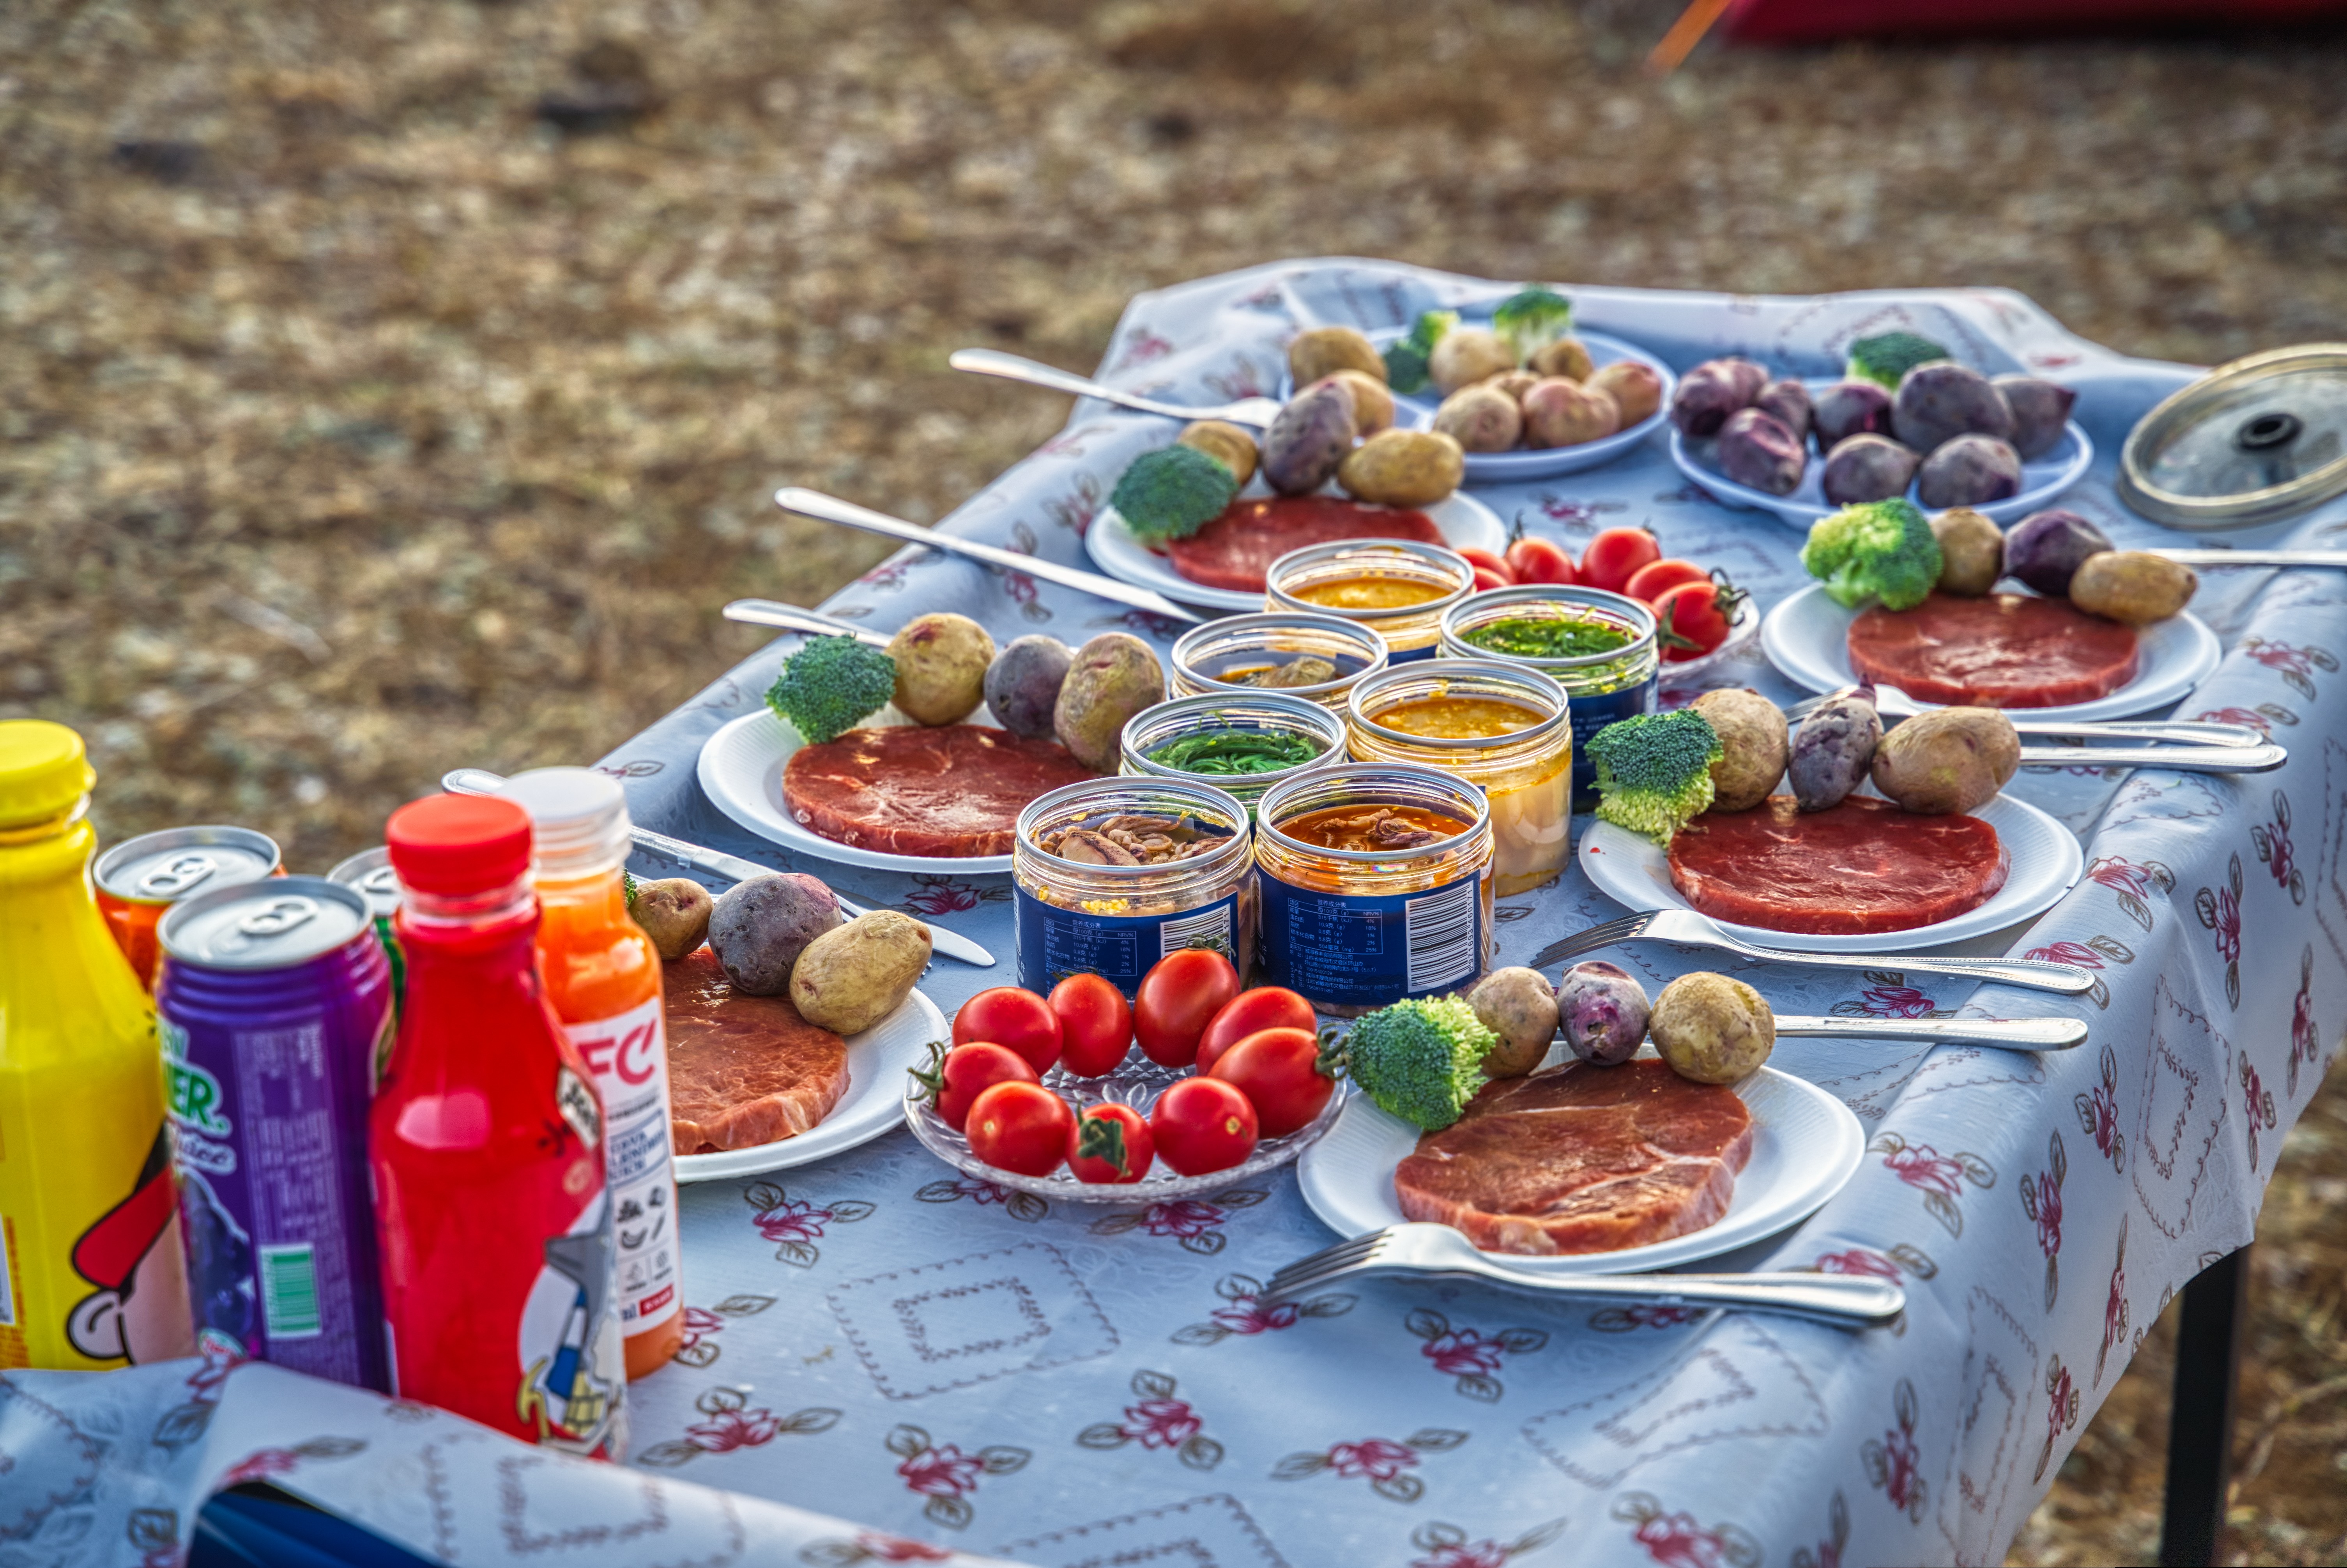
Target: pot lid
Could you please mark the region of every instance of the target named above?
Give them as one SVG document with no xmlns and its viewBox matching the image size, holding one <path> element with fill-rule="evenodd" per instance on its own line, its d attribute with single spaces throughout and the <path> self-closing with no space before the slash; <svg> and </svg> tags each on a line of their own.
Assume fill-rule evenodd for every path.
<svg viewBox="0 0 2347 1568">
<path fill-rule="evenodd" d="M 2136 425 L 2122 450 L 2118 490 L 2126 504 L 2151 519 L 2184 528 L 2242 528 L 2287 518 L 2347 492 L 2347 343 L 2312 343 L 2260 353 L 2224 364 L 2169 396 Z"/>
</svg>

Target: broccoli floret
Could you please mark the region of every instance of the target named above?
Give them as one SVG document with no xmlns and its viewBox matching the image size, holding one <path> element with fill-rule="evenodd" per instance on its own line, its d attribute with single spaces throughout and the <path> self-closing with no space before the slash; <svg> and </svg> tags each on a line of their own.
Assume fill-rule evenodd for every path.
<svg viewBox="0 0 2347 1568">
<path fill-rule="evenodd" d="M 1470 1004 L 1458 997 L 1399 1001 L 1358 1020 L 1345 1040 L 1347 1071 L 1380 1108 L 1426 1130 L 1439 1130 L 1457 1121 L 1468 1101 L 1488 1081 L 1480 1065 L 1497 1043 L 1497 1036 L 1479 1020 Z"/>
<path fill-rule="evenodd" d="M 896 667 L 888 653 L 849 635 L 815 636 L 785 660 L 780 673 L 764 695 L 767 704 L 777 715 L 793 724 L 808 743 L 820 744 L 835 739 L 891 700 L 896 685 Z"/>
<path fill-rule="evenodd" d="M 1870 597 L 1877 597 L 1887 609 L 1900 611 L 1921 602 L 1935 587 L 1943 566 L 1942 551 L 1922 510 L 1901 497 L 1882 501 L 1850 505 L 1813 523 L 1800 558 L 1805 569 L 1822 580 L 1827 595 L 1844 608 L 1855 608 Z"/>
<path fill-rule="evenodd" d="M 1112 492 L 1111 502 L 1137 538 L 1150 544 L 1187 538 L 1196 533 L 1228 506 L 1240 488 L 1234 471 L 1220 460 L 1196 448 L 1178 444 L 1143 454 L 1127 467 Z"/>
<path fill-rule="evenodd" d="M 1637 716 L 1605 726 L 1591 738 L 1586 749 L 1594 763 L 1600 798 L 1596 816 L 1666 846 L 1682 826 L 1709 807 L 1715 798 L 1711 766 L 1724 756 L 1722 742 L 1711 723 L 1698 712 L 1684 709 L 1665 713 Z"/>
<path fill-rule="evenodd" d="M 1530 286 L 1502 302 L 1493 312 L 1493 330 L 1514 349 L 1520 363 L 1528 363 L 1534 353 L 1550 343 L 1568 335 L 1572 326 L 1572 305 L 1568 300 L 1545 287 Z"/>
<path fill-rule="evenodd" d="M 639 884 L 633 875 L 622 868 L 622 886 L 625 907 L 631 912 L 636 902 L 639 891 Z"/>
<path fill-rule="evenodd" d="M 1851 377 L 1870 380 L 1895 392 L 1905 373 L 1920 364 L 1952 357 L 1948 348 L 1912 333 L 1898 331 L 1856 340 L 1850 347 L 1847 373 Z"/>
<path fill-rule="evenodd" d="M 1382 356 L 1389 374 L 1389 384 L 1394 392 L 1407 394 L 1421 391 L 1428 385 L 1430 354 L 1440 339 L 1459 320 L 1457 312 L 1431 311 L 1419 313 L 1409 333 L 1387 348 Z"/>
</svg>

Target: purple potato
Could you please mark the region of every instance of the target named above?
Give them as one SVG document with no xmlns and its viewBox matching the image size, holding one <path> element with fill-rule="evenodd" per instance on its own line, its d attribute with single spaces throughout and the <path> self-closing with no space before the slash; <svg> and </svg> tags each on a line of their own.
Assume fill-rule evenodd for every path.
<svg viewBox="0 0 2347 1568">
<path fill-rule="evenodd" d="M 1871 685 L 1864 685 L 1833 696 L 1811 712 L 1802 722 L 1794 738 L 1787 770 L 1799 809 L 1806 813 L 1825 810 L 1841 803 L 1868 775 L 1883 731 Z"/>
<path fill-rule="evenodd" d="M 733 988 L 748 995 L 773 996 L 786 993 L 799 956 L 819 937 L 841 926 L 842 915 L 833 892 L 816 877 L 797 872 L 760 875 L 735 885 L 715 901 L 709 921 L 708 941 Z"/>
<path fill-rule="evenodd" d="M 1962 435 L 1940 446 L 1923 460 L 1917 477 L 1917 498 L 1928 509 L 1978 506 L 2009 498 L 2020 493 L 2022 481 L 2020 456 L 2007 441 L 1982 434 Z"/>
<path fill-rule="evenodd" d="M 1268 486 L 1282 494 L 1299 495 L 1316 491 L 1335 477 L 1345 457 L 1352 451 L 1356 434 L 1356 411 L 1351 391 L 1342 381 L 1319 381 L 1291 400 L 1276 415 L 1262 441 L 1262 473 Z"/>
<path fill-rule="evenodd" d="M 1606 961 L 1592 960 L 1574 965 L 1562 975 L 1556 992 L 1562 1031 L 1575 1058 L 1596 1066 L 1616 1066 L 1632 1059 L 1645 1038 L 1650 1012 L 1649 1001 L 1639 982 L 1621 968 Z"/>
<path fill-rule="evenodd" d="M 1915 476 L 1921 459 L 1911 449 L 1880 435 L 1861 434 L 1847 437 L 1834 446 L 1827 456 L 1821 477 L 1825 500 L 1836 506 L 1880 501 L 1904 495 Z"/>
<path fill-rule="evenodd" d="M 1890 393 L 1874 382 L 1850 378 L 1821 390 L 1813 396 L 1813 427 L 1820 450 L 1829 451 L 1851 436 L 1865 434 L 1889 436 L 1891 431 L 1891 401 Z"/>
<path fill-rule="evenodd" d="M 1731 481 L 1778 496 L 1789 495 L 1800 483 L 1808 458 L 1804 442 L 1778 420 L 1755 407 L 1746 407 L 1731 415 L 1720 430 L 1715 458 L 1720 470 Z"/>
<path fill-rule="evenodd" d="M 1056 702 L 1072 661 L 1072 651 L 1061 641 L 1043 634 L 1028 634 L 1013 640 L 998 652 L 984 675 L 983 689 L 986 704 L 997 721 L 1010 732 L 1030 739 L 1052 735 Z"/>
<path fill-rule="evenodd" d="M 1807 388 L 1798 379 L 1786 378 L 1768 383 L 1752 405 L 1769 415 L 1793 433 L 1797 440 L 1805 443 L 1813 425 L 1813 405 Z"/>
<path fill-rule="evenodd" d="M 2025 463 L 2040 457 L 2051 451 L 2062 438 L 2077 395 L 2073 390 L 2039 378 L 2015 374 L 1995 377 L 1993 384 L 2003 394 L 2014 416 L 2013 444 Z"/>
<path fill-rule="evenodd" d="M 2006 534 L 2004 541 L 2004 570 L 2045 597 L 2065 597 L 2076 569 L 2089 556 L 2113 548 L 2110 538 L 2093 524 L 2074 512 L 2054 509 L 2030 514 Z"/>
<path fill-rule="evenodd" d="M 1672 419 L 1683 434 L 1695 439 L 1715 436 L 1732 414 L 1751 405 L 1768 381 L 1766 371 L 1753 362 L 1737 357 L 1705 362 L 1690 370 L 1678 384 L 1672 405 Z"/>
<path fill-rule="evenodd" d="M 1904 444 L 1927 456 L 1954 437 L 1975 434 L 2009 441 L 2014 430 L 2013 414 L 2001 391 L 1979 372 L 1952 361 L 1936 361 L 1913 368 L 1901 380 L 1892 406 L 1892 433 Z"/>
</svg>

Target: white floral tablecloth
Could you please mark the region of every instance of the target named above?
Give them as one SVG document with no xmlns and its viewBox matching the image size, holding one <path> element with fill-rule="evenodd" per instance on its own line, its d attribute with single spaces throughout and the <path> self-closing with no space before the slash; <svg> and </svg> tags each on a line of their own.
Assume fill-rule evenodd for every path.
<svg viewBox="0 0 2347 1568">
<path fill-rule="evenodd" d="M 2177 712 L 2259 725 L 2291 748 L 2288 768 L 2259 778 L 2032 771 L 2012 787 L 2087 839 L 2088 876 L 2034 926 L 1975 946 L 2086 964 L 2101 982 L 2083 1002 L 1876 973 L 1747 972 L 1780 1009 L 1881 1017 L 2085 1010 L 2091 1044 L 2053 1056 L 1788 1040 L 1773 1061 L 1843 1097 L 1872 1140 L 1860 1174 L 1815 1218 L 1729 1263 L 1882 1275 L 1906 1286 L 1910 1310 L 1898 1327 L 1859 1336 L 1772 1317 L 1562 1309 L 1470 1286 L 1374 1283 L 1266 1309 L 1258 1282 L 1334 1237 L 1303 1205 L 1290 1171 L 1204 1200 L 1140 1211 L 1051 1205 L 959 1178 L 901 1132 L 813 1168 L 689 1188 L 684 1211 L 691 1345 L 677 1365 L 633 1389 L 631 1472 L 582 1466 L 507 1445 L 450 1419 L 261 1368 L 167 1367 L 87 1378 L 18 1373 L 0 1380 L 0 1564 L 169 1562 L 203 1496 L 231 1475 L 257 1474 L 452 1563 L 931 1561 L 949 1546 L 1040 1565 L 1649 1564 L 1697 1568 L 1997 1561 L 2162 1306 L 2202 1266 L 2247 1242 L 2283 1134 L 2335 1054 L 2347 1009 L 2347 579 L 2332 571 L 2210 573 L 2194 607 L 2228 645 L 2223 666 Z M 2023 368 L 2075 384 L 2098 463 L 2065 500 L 2127 546 L 2181 538 L 2126 514 L 2108 486 L 2127 428 L 2190 371 L 2112 355 L 2002 291 L 1898 292 L 1790 300 L 1572 288 L 1583 324 L 1641 343 L 1679 367 L 1734 351 L 1790 374 L 1831 374 L 1852 337 L 1907 326 L 1992 372 Z M 1194 402 L 1276 390 L 1286 339 L 1305 324 L 1398 325 L 1423 308 L 1494 301 L 1513 286 L 1374 261 L 1285 262 L 1139 297 L 1122 322 L 1102 374 L 1121 385 Z M 988 972 L 939 961 L 923 984 L 944 1009 L 1010 974 L 1009 878 L 864 872 L 785 856 L 719 816 L 692 780 L 700 742 L 758 702 L 788 641 L 758 653 L 606 759 L 646 825 L 825 877 L 848 896 L 962 929 L 1005 960 Z M 1768 606 L 1802 584 L 1796 533 L 1762 514 L 1725 510 L 1676 473 L 1659 438 L 1607 468 L 1481 494 L 1504 518 L 1577 548 L 1602 527 L 1650 522 L 1670 553 L 1725 567 Z M 1087 565 L 1082 537 L 1122 466 L 1171 426 L 1084 403 L 1059 436 L 940 525 L 1050 559 Z M 930 608 L 978 615 L 998 636 L 1132 630 L 1165 648 L 1176 628 L 1071 591 L 914 548 L 850 585 L 827 608 L 886 630 Z M 1501 963 L 1619 911 L 1576 873 L 1500 907 Z M 2336 504 L 2240 542 L 2341 542 L 2347 505 Z M 1717 958 L 1641 946 L 1615 955 L 1655 984 Z M 1716 681 L 1795 696 L 1754 653 Z"/>
</svg>

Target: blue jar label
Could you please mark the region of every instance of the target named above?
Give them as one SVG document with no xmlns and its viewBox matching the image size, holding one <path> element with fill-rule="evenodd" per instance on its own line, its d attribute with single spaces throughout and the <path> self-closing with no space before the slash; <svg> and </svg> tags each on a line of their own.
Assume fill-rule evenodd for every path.
<svg viewBox="0 0 2347 1568">
<path fill-rule="evenodd" d="M 1568 693 L 1568 718 L 1573 742 L 1572 811 L 1577 814 L 1594 811 L 1597 804 L 1594 766 L 1586 744 L 1594 734 L 1614 722 L 1655 712 L 1658 700 L 1658 678 L 1651 676 L 1641 682 L 1600 694 Z"/>
<path fill-rule="evenodd" d="M 1096 973 L 1118 987 L 1130 999 L 1144 976 L 1163 956 L 1190 948 L 1209 948 L 1225 955 L 1243 972 L 1247 967 L 1235 949 L 1238 927 L 1236 895 L 1175 915 L 1130 917 L 1101 916 L 1043 902 L 1022 887 L 1016 889 L 1016 954 L 1020 985 L 1042 995 L 1072 974 Z"/>
<path fill-rule="evenodd" d="M 1291 988 L 1319 1005 L 1372 1007 L 1452 990 L 1479 973 L 1485 938 L 1479 875 L 1471 875 L 1423 892 L 1377 896 L 1351 895 L 1292 886 L 1266 873 L 1262 877 L 1264 984 Z"/>
</svg>

